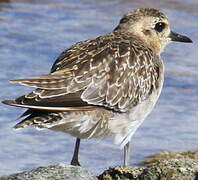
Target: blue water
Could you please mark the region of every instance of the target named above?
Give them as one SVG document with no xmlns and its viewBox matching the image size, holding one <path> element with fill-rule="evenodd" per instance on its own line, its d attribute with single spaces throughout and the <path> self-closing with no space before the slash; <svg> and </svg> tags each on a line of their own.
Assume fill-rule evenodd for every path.
<svg viewBox="0 0 198 180">
<path fill-rule="evenodd" d="M 35 76 L 48 73 L 51 66 L 57 56 L 67 47 L 71 45 L 75 42 L 98 36 L 111 31 L 117 24 L 122 15 L 132 9 L 139 7 L 154 7 L 159 8 L 168 15 L 172 25 L 172 29 L 176 31 L 187 35 L 193 39 L 194 43 L 192 44 L 173 43 L 168 46 L 162 56 L 165 60 L 166 70 L 166 75 L 164 87 L 159 100 L 154 110 L 139 129 L 132 139 L 131 165 L 136 165 L 147 156 L 160 151 L 167 150 L 179 151 L 194 150 L 198 150 L 198 110 L 198 39 L 198 0 L 183 1 L 177 0 L 173 1 L 163 0 L 159 1 L 155 0 L 137 0 L 133 1 L 127 0 L 86 0 L 82 1 L 78 0 L 15 0 L 0 0 L 0 7 L 0 100 L 14 98 L 28 92 L 33 89 L 17 85 L 10 84 L 7 80 Z M 23 109 L 11 107 L 0 104 L 0 175 L 10 174 L 37 167 L 60 163 L 69 163 L 72 155 L 75 138 L 69 135 L 48 130 L 38 131 L 31 127 L 20 131 L 13 130 L 12 128 L 18 121 L 15 119 L 24 111 Z M 122 151 L 109 140 L 83 140 L 80 152 L 81 156 L 81 164 L 94 173 L 98 173 L 108 167 L 122 164 L 123 156 Z"/>
</svg>

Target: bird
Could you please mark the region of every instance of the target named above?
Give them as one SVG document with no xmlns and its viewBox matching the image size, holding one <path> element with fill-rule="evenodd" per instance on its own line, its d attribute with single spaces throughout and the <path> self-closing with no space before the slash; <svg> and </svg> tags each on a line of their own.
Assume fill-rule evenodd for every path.
<svg viewBox="0 0 198 180">
<path fill-rule="evenodd" d="M 189 43 L 193 41 L 186 36 L 178 34 L 171 30 L 167 16 L 159 10 L 152 8 L 139 8 L 126 13 L 121 19 L 119 23 L 110 33 L 94 38 L 78 42 L 63 51 L 53 64 L 50 73 L 36 77 L 13 80 L 11 82 L 36 88 L 31 92 L 21 96 L 13 100 L 4 100 L 3 103 L 9 105 L 28 109 L 21 115 L 21 121 L 13 127 L 16 129 L 21 129 L 29 126 L 33 126 L 38 129 L 47 129 L 64 132 L 76 137 L 76 141 L 73 156 L 71 161 L 71 165 L 80 166 L 79 157 L 79 151 L 81 139 L 86 139 L 97 138 L 101 139 L 109 137 L 113 139 L 114 143 L 124 150 L 124 166 L 129 166 L 130 142 L 133 135 L 144 120 L 151 112 L 155 105 L 161 92 L 164 80 L 164 65 L 160 55 L 163 51 L 166 45 L 173 41 Z"/>
</svg>

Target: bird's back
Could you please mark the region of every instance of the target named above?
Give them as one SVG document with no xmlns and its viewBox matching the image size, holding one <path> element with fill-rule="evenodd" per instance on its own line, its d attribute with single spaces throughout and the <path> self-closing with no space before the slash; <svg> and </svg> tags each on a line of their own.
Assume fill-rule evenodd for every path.
<svg viewBox="0 0 198 180">
<path fill-rule="evenodd" d="M 157 89 L 161 89 L 161 84 L 160 75 L 163 70 L 163 65 L 160 57 L 141 40 L 137 37 L 130 34 L 126 34 L 117 32 L 114 32 L 94 39 L 88 40 L 77 43 L 66 50 L 60 55 L 52 67 L 51 74 L 39 77 L 13 81 L 24 85 L 36 87 L 38 88 L 29 94 L 20 97 L 13 101 L 8 101 L 4 103 L 16 106 L 30 108 L 24 115 L 27 117 L 15 126 L 17 128 L 25 127 L 29 125 L 33 125 L 37 127 L 53 128 L 53 126 L 59 127 L 58 129 L 69 133 L 75 135 L 89 137 L 97 137 L 90 130 L 99 124 L 105 124 L 109 126 L 108 122 L 116 114 L 125 114 L 132 111 L 140 104 L 146 101 Z M 83 122 L 90 125 L 83 131 L 72 131 L 72 126 L 81 129 L 84 127 Z M 102 115 L 98 111 L 106 115 L 95 118 L 94 113 Z M 101 137 L 109 134 L 109 129 L 102 133 Z M 79 120 L 79 114 L 84 113 L 83 119 Z M 88 131 L 93 135 L 84 133 Z M 86 116 L 88 120 L 86 123 L 85 118 Z M 72 118 L 72 123 L 70 122 Z M 62 128 L 64 123 L 64 128 Z"/>
</svg>

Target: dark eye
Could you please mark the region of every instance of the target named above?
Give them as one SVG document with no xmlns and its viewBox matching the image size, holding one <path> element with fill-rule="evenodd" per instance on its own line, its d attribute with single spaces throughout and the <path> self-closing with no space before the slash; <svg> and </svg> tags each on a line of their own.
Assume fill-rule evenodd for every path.
<svg viewBox="0 0 198 180">
<path fill-rule="evenodd" d="M 120 24 L 125 23 L 129 20 L 128 19 L 124 17 L 124 19 L 123 17 L 120 21 Z"/>
<path fill-rule="evenodd" d="M 166 23 L 160 22 L 156 24 L 154 28 L 156 31 L 161 32 L 163 31 L 166 25 L 164 24 Z"/>
</svg>

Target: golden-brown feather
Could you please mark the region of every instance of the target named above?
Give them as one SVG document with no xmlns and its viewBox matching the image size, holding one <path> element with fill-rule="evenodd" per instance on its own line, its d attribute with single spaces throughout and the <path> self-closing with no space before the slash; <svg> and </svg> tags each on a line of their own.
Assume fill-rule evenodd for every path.
<svg viewBox="0 0 198 180">
<path fill-rule="evenodd" d="M 153 52 L 136 37 L 121 33 L 115 32 L 99 37 L 95 39 L 79 42 L 61 54 L 61 55 L 56 61 L 52 68 L 52 72 L 50 74 L 38 77 L 26 79 L 14 80 L 11 82 L 18 83 L 39 88 L 27 95 L 17 99 L 15 105 L 18 103 L 21 107 L 26 107 L 33 108 L 33 106 L 44 106 L 48 107 L 50 102 L 57 101 L 53 104 L 58 105 L 59 100 L 61 107 L 76 106 L 75 102 L 72 106 L 72 98 L 73 96 L 78 105 L 86 106 L 93 105 L 103 106 L 116 111 L 125 112 L 134 106 L 143 101 L 152 93 L 152 89 L 156 84 L 158 76 L 158 72 L 154 64 Z M 70 100 L 71 102 L 60 100 L 69 97 L 71 96 Z M 50 108 L 53 106 L 51 102 Z M 77 93 L 78 97 L 74 95 Z"/>
</svg>

